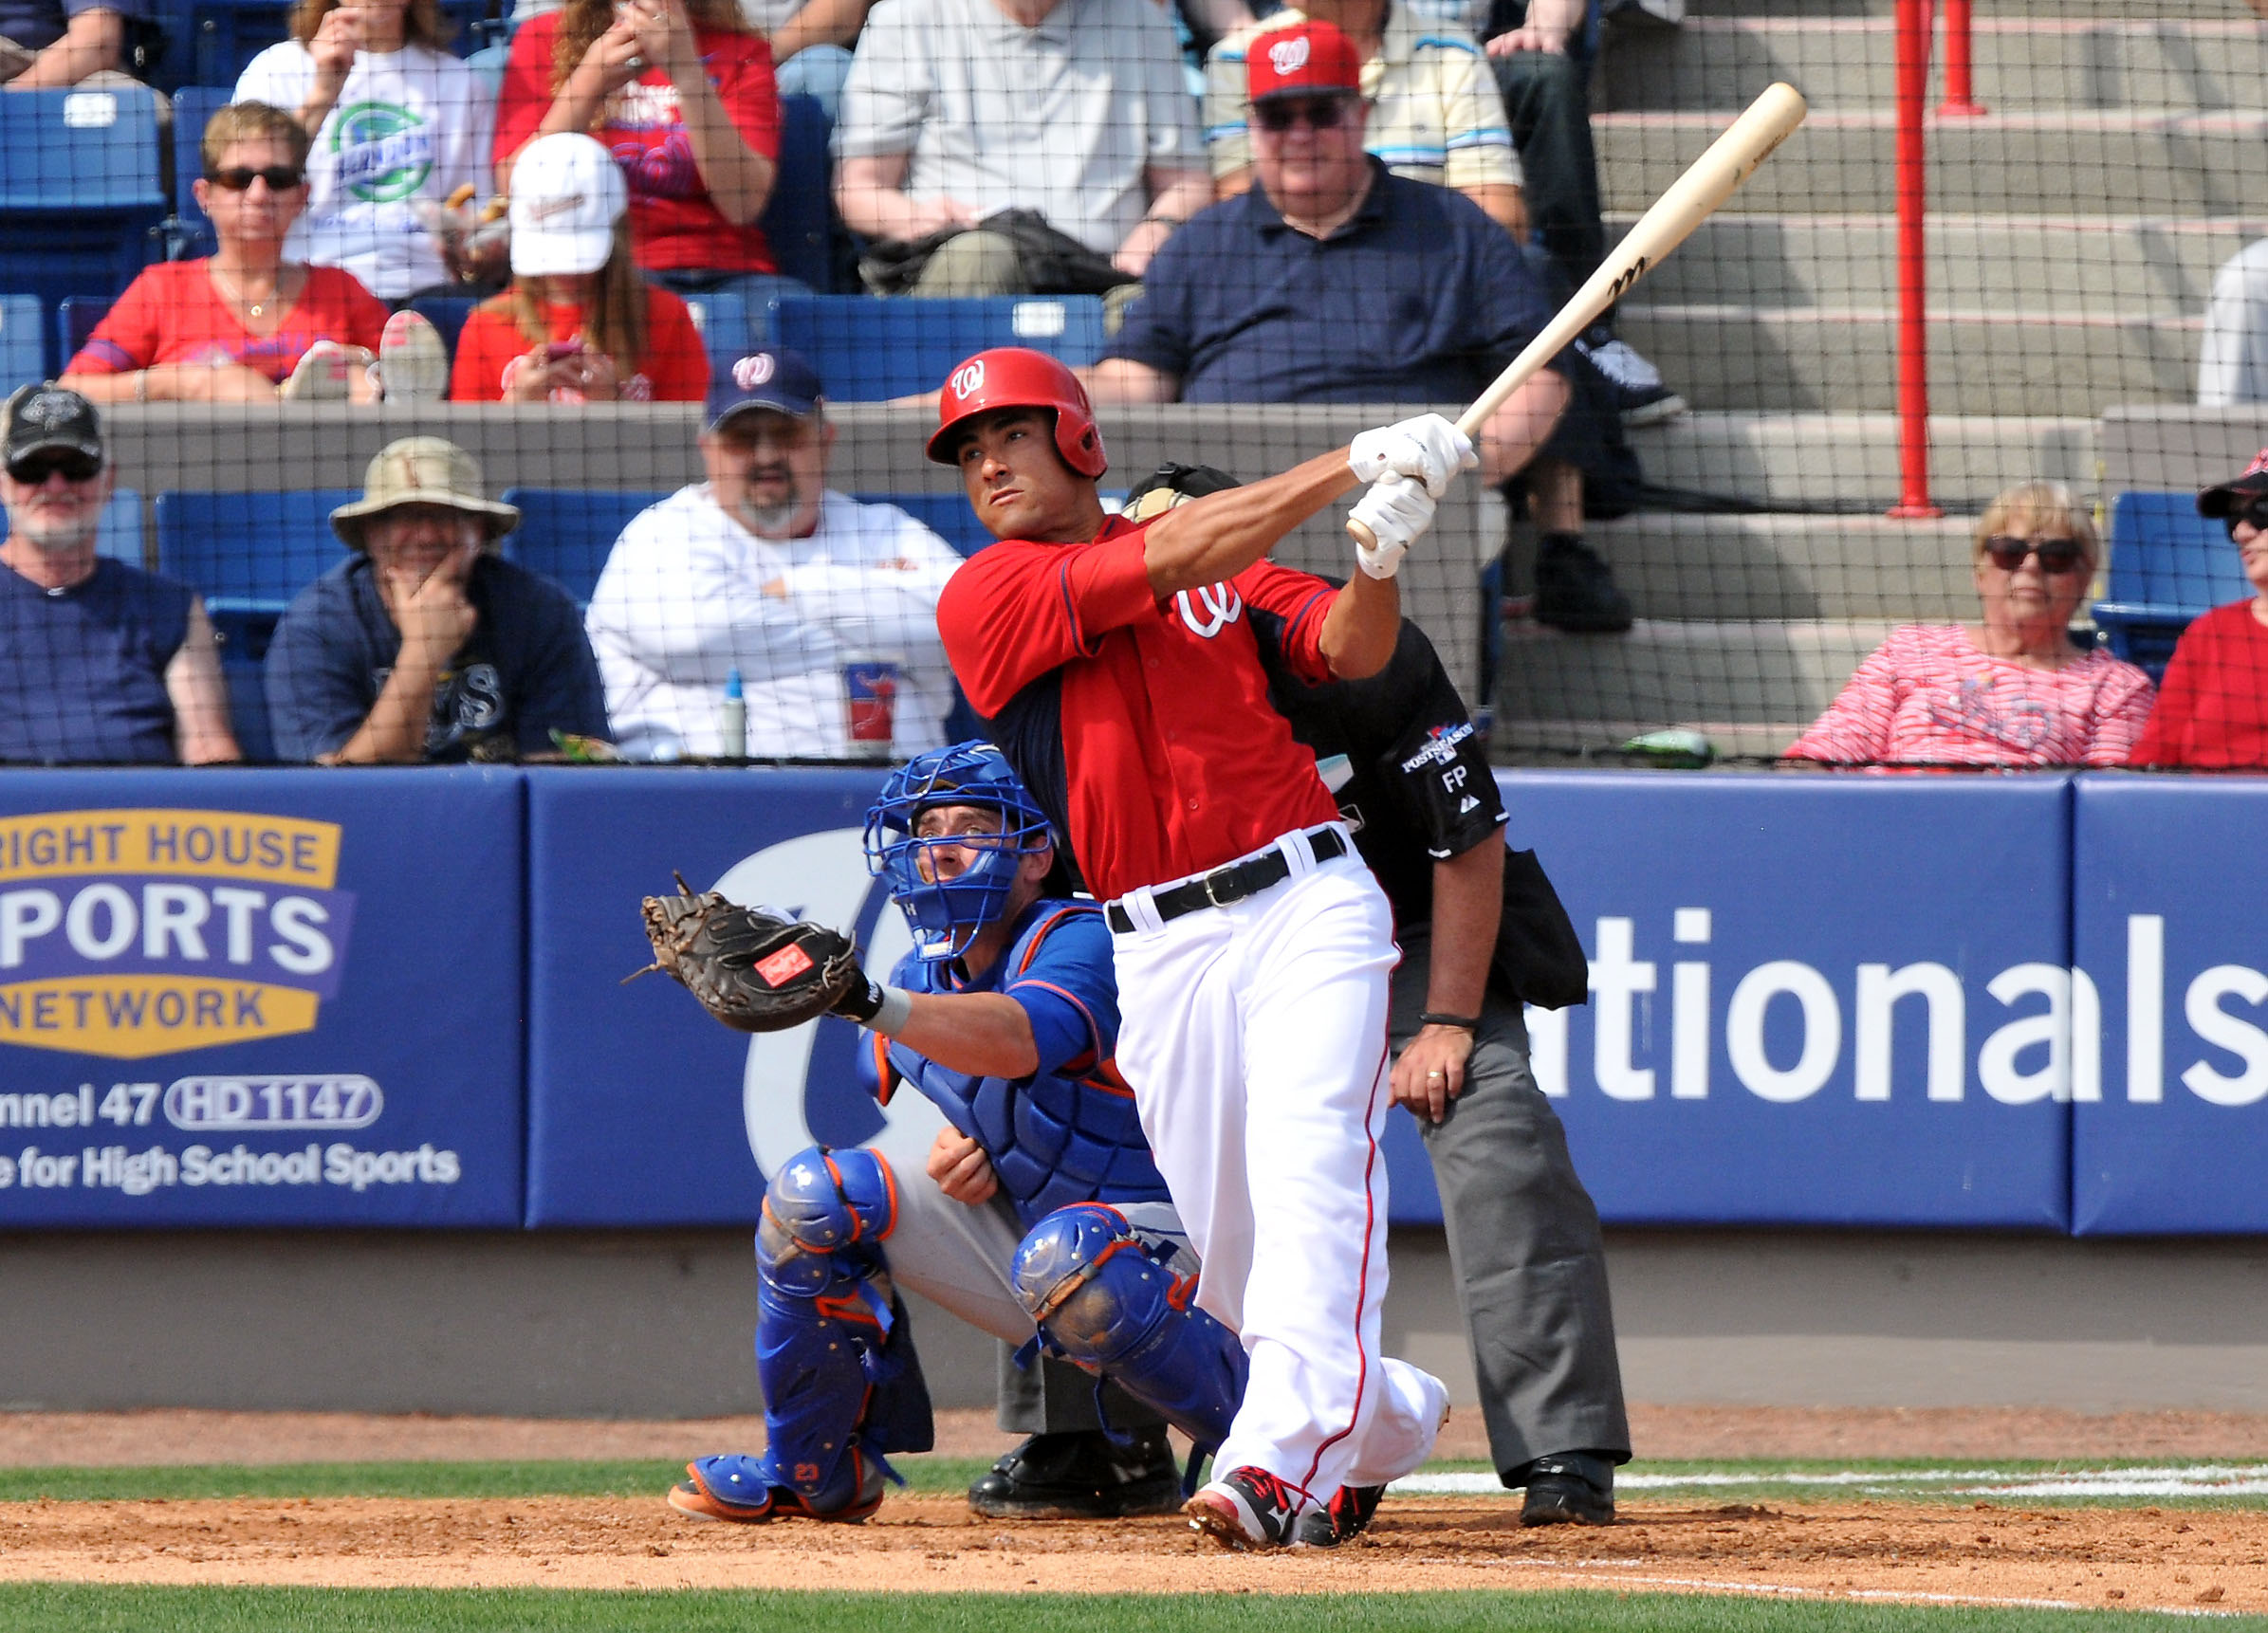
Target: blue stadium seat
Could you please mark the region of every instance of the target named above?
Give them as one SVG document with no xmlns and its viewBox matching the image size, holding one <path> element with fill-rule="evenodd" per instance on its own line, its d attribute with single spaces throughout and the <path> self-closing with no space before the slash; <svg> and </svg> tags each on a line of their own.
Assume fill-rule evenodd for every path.
<svg viewBox="0 0 2268 1633">
<path fill-rule="evenodd" d="M 58 303 L 55 322 L 60 366 L 65 365 L 83 346 L 115 303 L 113 296 L 72 295 Z"/>
<path fill-rule="evenodd" d="M 97 546 L 98 554 L 138 567 L 144 566 L 142 499 L 138 491 L 128 488 L 118 488 L 106 504 L 100 519 Z M 0 541 L 8 536 L 8 523 L 4 513 L 0 513 Z"/>
<path fill-rule="evenodd" d="M 154 94 L 139 85 L 120 88 L 9 92 L 0 99 L 0 288 L 34 295 L 49 307 L 74 292 L 120 293 L 152 256 L 155 229 L 164 214 Z M 51 355 L 45 359 L 50 373 L 60 369 L 61 359 Z"/>
<path fill-rule="evenodd" d="M 0 295 L 0 398 L 27 383 L 39 381 L 46 377 L 42 309 L 37 298 L 30 295 Z"/>
<path fill-rule="evenodd" d="M 300 590 L 342 560 L 345 549 L 331 530 L 327 517 L 332 509 L 361 497 L 360 489 L 330 488 L 275 492 L 168 491 L 159 495 L 156 504 L 158 570 L 199 590 L 231 657 L 254 661 L 263 656 L 277 619 Z"/>
<path fill-rule="evenodd" d="M 799 94 L 781 98 L 781 136 L 777 180 L 759 225 L 764 229 L 779 271 L 819 292 L 830 288 L 832 262 L 830 123 L 818 98 Z"/>
<path fill-rule="evenodd" d="M 736 293 L 719 292 L 684 296 L 691 317 L 702 337 L 713 380 L 723 376 L 738 357 L 763 342 L 763 335 L 769 329 L 768 321 L 751 329 L 744 298 Z"/>
<path fill-rule="evenodd" d="M 422 296 L 411 301 L 410 309 L 427 319 L 438 332 L 452 362 L 461 331 L 471 311 L 479 303 L 476 296 Z"/>
<path fill-rule="evenodd" d="M 175 260 L 212 255 L 217 248 L 212 222 L 195 200 L 193 185 L 202 174 L 201 142 L 205 127 L 212 115 L 230 102 L 233 95 L 230 88 L 201 85 L 184 87 L 174 94 L 174 165 L 172 180 L 172 213 L 166 221 L 166 258 Z"/>
<path fill-rule="evenodd" d="M 1044 351 L 1074 366 L 1095 362 L 1104 345 L 1102 302 L 1093 296 L 1035 296 L 954 299 L 879 299 L 862 295 L 783 299 L 773 312 L 775 339 L 810 358 L 837 401 L 872 401 L 937 390 L 950 369 L 971 353 L 995 346 L 1023 345 Z"/>
<path fill-rule="evenodd" d="M 247 762 L 272 763 L 277 760 L 265 689 L 264 662 L 242 658 L 235 648 L 224 648 L 223 675 L 228 687 L 233 734 Z"/>
<path fill-rule="evenodd" d="M 994 541 L 976 517 L 965 495 L 957 492 L 891 492 L 856 495 L 862 503 L 894 505 L 941 537 L 965 558 Z"/>
<path fill-rule="evenodd" d="M 669 496 L 665 492 L 513 487 L 500 497 L 523 511 L 522 523 L 503 542 L 507 558 L 559 583 L 586 607 L 616 539 L 636 514 Z"/>
<path fill-rule="evenodd" d="M 2093 616 L 2113 652 L 2160 678 L 2181 634 L 2197 615 L 2216 605 L 2249 597 L 2252 592 L 2222 523 L 2197 515 L 2195 493 L 2133 490 L 2119 493 L 2112 502 L 2109 538 L 2109 598 L 2094 604 Z"/>
</svg>

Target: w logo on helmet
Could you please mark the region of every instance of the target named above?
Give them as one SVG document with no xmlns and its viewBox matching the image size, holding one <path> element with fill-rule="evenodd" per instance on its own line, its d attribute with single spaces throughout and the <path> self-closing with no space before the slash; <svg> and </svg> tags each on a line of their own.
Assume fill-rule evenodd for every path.
<svg viewBox="0 0 2268 1633">
<path fill-rule="evenodd" d="M 1287 76 L 1305 66 L 1310 60 L 1311 43 L 1308 37 L 1302 36 L 1278 42 L 1268 48 L 1270 64 L 1277 75 Z"/>
<path fill-rule="evenodd" d="M 1192 603 L 1190 591 L 1183 591 L 1176 594 L 1175 604 L 1186 626 L 1201 638 L 1212 638 L 1219 631 L 1238 618 L 1243 609 L 1242 597 L 1230 583 L 1223 582 L 1201 588 L 1195 594 L 1204 610 L 1202 617 Z"/>
<path fill-rule="evenodd" d="M 964 365 L 953 373 L 949 381 L 949 386 L 956 397 L 964 401 L 982 387 L 986 376 L 986 366 L 981 358 Z"/>
</svg>

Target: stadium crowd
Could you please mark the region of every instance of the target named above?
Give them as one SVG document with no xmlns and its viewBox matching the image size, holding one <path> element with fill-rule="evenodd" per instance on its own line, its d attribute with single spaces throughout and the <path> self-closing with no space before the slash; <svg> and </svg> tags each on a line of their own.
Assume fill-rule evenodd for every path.
<svg viewBox="0 0 2268 1633">
<path fill-rule="evenodd" d="M 888 300 L 1037 293 L 1101 296 L 1108 342 L 1082 376 L 1097 400 L 1274 404 L 1465 400 L 1533 335 L 1606 247 L 1588 112 L 1600 0 L 1307 0 L 1297 9 L 1196 0 L 518 0 L 498 41 L 461 60 L 440 0 L 297 0 L 285 37 L 249 57 L 225 105 L 194 133 L 212 252 L 143 266 L 64 362 L 59 382 L 93 426 L 99 403 L 346 401 L 359 404 L 708 402 L 698 450 L 707 475 L 624 530 L 568 655 L 542 654 L 571 706 L 510 705 L 478 731 L 459 729 L 472 657 L 425 650 L 446 635 L 517 649 L 505 608 L 540 603 L 495 554 L 502 523 L 462 450 L 381 454 L 366 504 L 420 459 L 441 460 L 484 537 L 433 547 L 434 606 L 390 558 L 387 507 L 336 522 L 353 555 L 291 606 L 266 675 L 280 758 L 326 761 L 557 752 L 551 734 L 636 756 L 847 753 L 838 695 L 845 664 L 881 661 L 901 755 L 944 742 L 955 703 L 928 617 L 956 552 L 918 519 L 828 488 L 825 391 L 806 362 L 779 346 L 722 355 L 700 333 L 702 304 L 728 296 L 760 315 L 780 296 L 824 291 L 785 273 L 763 225 L 782 178 L 783 96 L 813 95 L 828 112 L 837 287 Z M 1786 756 L 1798 763 L 2260 764 L 2260 617 L 2223 607 L 2185 638 L 2161 700 L 2145 672 L 2068 636 L 2103 551 L 2087 514 L 2037 484 L 2002 494 L 1975 534 L 1981 623 L 1899 630 Z M 1499 412 L 1481 436 L 1484 476 L 1536 529 L 1535 619 L 1568 633 L 1627 632 L 1633 604 L 1583 530 L 1637 504 L 1641 476 L 1623 430 L 1683 413 L 1684 399 L 1622 339 L 1611 312 Z M 123 738 L 80 731 L 18 643 L 6 710 L 57 718 L 12 728 L 10 759 L 228 759 L 198 712 L 212 630 L 194 596 L 140 587 L 108 612 L 138 631 L 91 664 L 175 722 Z M 8 593 L 26 630 L 106 575 L 82 560 L 112 477 L 30 443 L 9 469 Z M 165 46 L 151 0 L 0 0 L 0 75 L 10 89 L 117 83 Z M 2251 262 L 2250 250 L 2222 276 L 2206 392 L 2242 397 Z M 2262 587 L 2253 473 L 2205 495 Z M 342 665 L 322 706 L 305 701 L 321 658 Z M 752 726 L 735 741 L 718 724 L 728 694 Z M 416 696 L 432 719 L 372 729 Z M 433 300 L 471 306 L 437 328 Z"/>
</svg>

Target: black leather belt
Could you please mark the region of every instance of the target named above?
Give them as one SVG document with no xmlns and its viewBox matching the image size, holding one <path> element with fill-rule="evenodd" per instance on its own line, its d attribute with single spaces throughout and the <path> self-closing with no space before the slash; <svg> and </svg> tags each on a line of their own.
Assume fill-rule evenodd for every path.
<svg viewBox="0 0 2268 1633">
<path fill-rule="evenodd" d="M 1291 861 L 1281 844 L 1258 855 L 1152 894 L 1152 901 L 1161 924 L 1201 909 L 1225 906 L 1251 897 L 1284 880 L 1291 872 Z M 1308 842 L 1318 864 L 1346 854 L 1349 843 L 1339 829 L 1321 827 L 1307 832 Z M 1106 906 L 1106 922 L 1114 933 L 1130 934 L 1137 927 L 1123 906 L 1116 900 Z"/>
</svg>

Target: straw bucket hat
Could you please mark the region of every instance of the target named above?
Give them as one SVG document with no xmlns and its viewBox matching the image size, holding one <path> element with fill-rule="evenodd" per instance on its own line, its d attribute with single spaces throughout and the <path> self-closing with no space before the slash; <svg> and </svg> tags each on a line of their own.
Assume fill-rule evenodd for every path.
<svg viewBox="0 0 2268 1633">
<path fill-rule="evenodd" d="M 439 436 L 415 436 L 390 443 L 372 459 L 366 470 L 364 498 L 333 510 L 329 519 L 336 534 L 350 547 L 361 549 L 363 525 L 372 518 L 404 505 L 444 505 L 482 519 L 490 544 L 513 530 L 522 519 L 517 507 L 485 498 L 480 466 L 470 453 Z"/>
</svg>

